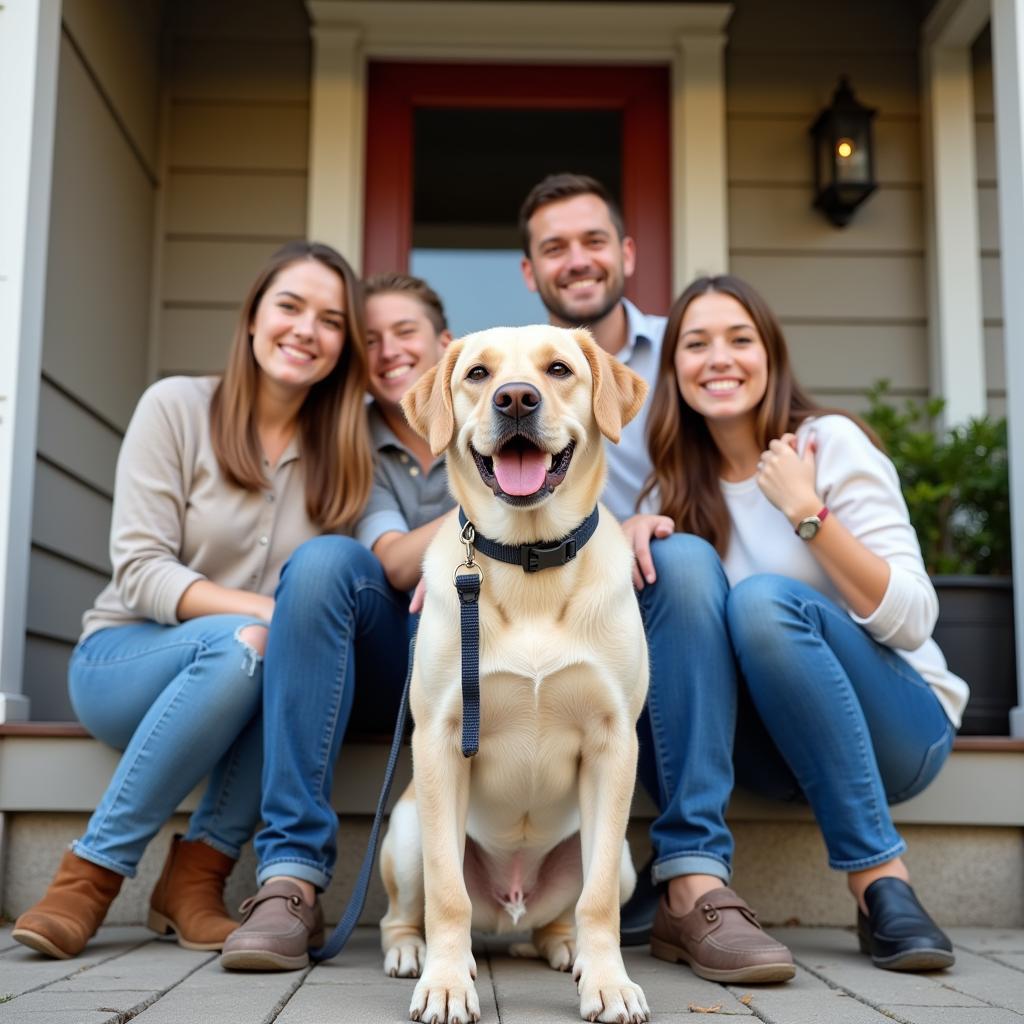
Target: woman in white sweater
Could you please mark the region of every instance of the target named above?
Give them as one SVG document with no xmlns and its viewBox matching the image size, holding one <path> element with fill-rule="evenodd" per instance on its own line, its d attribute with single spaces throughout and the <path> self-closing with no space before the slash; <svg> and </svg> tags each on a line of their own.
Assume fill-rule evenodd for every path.
<svg viewBox="0 0 1024 1024">
<path fill-rule="evenodd" d="M 635 577 L 647 626 L 652 666 L 651 690 L 641 735 L 641 769 L 659 801 L 660 815 L 652 826 L 654 883 L 664 883 L 651 937 L 653 955 L 689 964 L 702 977 L 737 982 L 786 980 L 794 971 L 788 950 L 761 931 L 750 908 L 728 887 L 733 843 L 723 815 L 735 780 L 767 796 L 808 802 L 822 831 L 832 868 L 844 871 L 858 907 L 859 946 L 880 967 L 899 970 L 939 969 L 954 962 L 950 943 L 916 900 L 902 856 L 906 845 L 893 826 L 887 805 L 916 795 L 934 778 L 949 752 L 967 697 L 967 684 L 949 672 L 931 634 L 939 610 L 892 464 L 865 426 L 852 416 L 816 407 L 794 379 L 780 325 L 763 299 L 745 281 L 725 276 L 695 280 L 677 300 L 670 314 L 648 422 L 653 471 L 641 501 L 660 514 L 640 514 L 625 523 L 637 556 Z"/>
</svg>

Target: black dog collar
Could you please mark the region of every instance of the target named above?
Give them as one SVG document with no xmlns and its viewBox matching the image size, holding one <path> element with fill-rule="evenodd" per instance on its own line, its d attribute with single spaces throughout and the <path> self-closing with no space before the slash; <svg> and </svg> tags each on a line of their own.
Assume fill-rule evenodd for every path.
<svg viewBox="0 0 1024 1024">
<path fill-rule="evenodd" d="M 587 518 L 575 529 L 560 540 L 553 542 L 540 542 L 518 545 L 502 544 L 485 537 L 474 529 L 473 545 L 478 551 L 491 558 L 512 565 L 519 565 L 527 574 L 550 568 L 563 566 L 576 557 L 577 553 L 592 537 L 598 524 L 599 512 L 596 505 Z M 461 507 L 458 512 L 460 525 L 464 530 L 469 521 Z"/>
</svg>

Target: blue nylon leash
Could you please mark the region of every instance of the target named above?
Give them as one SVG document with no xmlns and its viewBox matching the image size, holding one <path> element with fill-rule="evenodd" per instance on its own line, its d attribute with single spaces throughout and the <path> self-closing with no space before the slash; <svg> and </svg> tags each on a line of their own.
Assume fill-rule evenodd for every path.
<svg viewBox="0 0 1024 1024">
<path fill-rule="evenodd" d="M 479 667 L 479 598 L 482 576 L 474 574 L 455 575 L 455 583 L 460 602 L 461 646 L 461 676 L 463 705 L 461 750 L 465 758 L 475 756 L 479 749 L 480 714 Z"/>
<path fill-rule="evenodd" d="M 342 951 L 362 914 L 376 857 L 383 817 L 391 790 L 394 774 L 407 725 L 409 713 L 409 694 L 413 667 L 416 638 L 415 634 L 410 638 L 407 675 L 400 701 L 394 734 L 374 819 L 364 859 L 352 893 L 340 920 L 323 946 L 309 951 L 310 958 L 315 962 L 331 959 Z"/>
</svg>

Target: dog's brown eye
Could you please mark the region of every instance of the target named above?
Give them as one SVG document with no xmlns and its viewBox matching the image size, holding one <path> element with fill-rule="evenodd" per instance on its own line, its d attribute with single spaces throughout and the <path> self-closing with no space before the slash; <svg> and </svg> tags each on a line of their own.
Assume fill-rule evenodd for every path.
<svg viewBox="0 0 1024 1024">
<path fill-rule="evenodd" d="M 555 361 L 548 368 L 547 373 L 552 376 L 558 378 L 563 378 L 571 375 L 571 371 L 567 365 L 559 361 Z"/>
<path fill-rule="evenodd" d="M 481 381 L 485 379 L 489 376 L 488 370 L 483 365 L 476 365 L 470 369 L 466 375 L 466 379 L 474 381 Z"/>
</svg>

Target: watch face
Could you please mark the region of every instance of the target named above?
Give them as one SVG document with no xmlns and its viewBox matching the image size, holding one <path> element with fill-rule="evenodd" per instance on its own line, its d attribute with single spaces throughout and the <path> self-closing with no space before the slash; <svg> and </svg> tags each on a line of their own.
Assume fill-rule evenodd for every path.
<svg viewBox="0 0 1024 1024">
<path fill-rule="evenodd" d="M 810 540 L 815 537 L 820 527 L 820 520 L 816 517 L 809 517 L 801 521 L 797 528 L 797 533 L 800 538 L 804 540 Z"/>
</svg>

